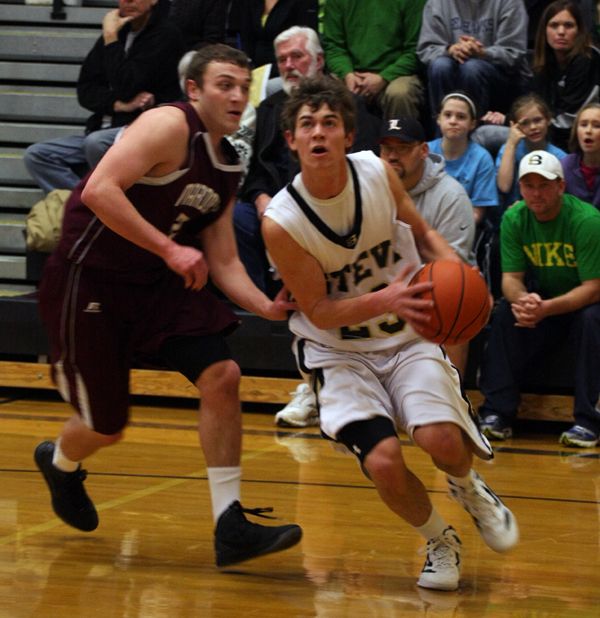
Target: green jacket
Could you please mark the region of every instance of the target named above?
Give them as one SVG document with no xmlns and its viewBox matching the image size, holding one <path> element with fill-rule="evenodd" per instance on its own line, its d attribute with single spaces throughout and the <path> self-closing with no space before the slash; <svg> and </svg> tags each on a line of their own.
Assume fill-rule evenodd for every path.
<svg viewBox="0 0 600 618">
<path fill-rule="evenodd" d="M 422 13 L 426 0 L 326 0 L 323 24 L 323 35 L 326 64 L 330 71 L 341 78 L 354 71 L 366 71 L 376 73 L 389 82 L 400 76 L 413 75 L 420 71 L 421 65 L 416 54 L 416 47 L 421 26 Z"/>
</svg>

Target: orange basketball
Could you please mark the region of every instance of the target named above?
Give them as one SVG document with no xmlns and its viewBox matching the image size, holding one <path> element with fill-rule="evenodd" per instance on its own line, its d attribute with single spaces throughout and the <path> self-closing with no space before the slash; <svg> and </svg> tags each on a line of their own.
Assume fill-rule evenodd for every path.
<svg viewBox="0 0 600 618">
<path fill-rule="evenodd" d="M 464 263 L 447 260 L 439 260 L 425 264 L 413 277 L 409 285 L 430 281 L 434 283 L 433 289 L 420 297 L 427 299 L 432 299 L 435 303 L 430 309 L 430 322 L 425 325 L 412 326 L 422 337 L 435 343 L 454 345 L 466 342 L 476 336 L 488 322 L 490 312 L 489 293 L 486 283 L 480 273 Z"/>
</svg>

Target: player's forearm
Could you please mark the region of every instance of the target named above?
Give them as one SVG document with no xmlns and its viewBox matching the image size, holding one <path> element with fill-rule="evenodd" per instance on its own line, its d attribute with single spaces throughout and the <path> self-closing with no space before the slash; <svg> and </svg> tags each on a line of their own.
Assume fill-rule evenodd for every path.
<svg viewBox="0 0 600 618">
<path fill-rule="evenodd" d="M 421 237 L 417 239 L 417 244 L 419 252 L 422 258 L 427 262 L 439 259 L 448 259 L 456 261 L 460 259 L 452 248 L 444 238 L 439 233 L 432 229 L 428 229 Z"/>
<path fill-rule="evenodd" d="M 210 274 L 211 278 L 217 287 L 234 303 L 238 306 L 250 312 L 263 317 L 268 317 L 267 313 L 272 301 L 260 290 L 255 285 L 248 275 L 242 263 L 238 260 L 234 258 L 225 268 L 220 265 L 213 265 L 210 269 Z"/>
<path fill-rule="evenodd" d="M 324 298 L 320 300 L 312 307 L 304 311 L 305 314 L 316 327 L 324 330 L 356 325 L 388 312 L 388 306 L 384 289 L 379 291 L 366 294 L 358 297 L 342 299 L 336 299 Z"/>
</svg>

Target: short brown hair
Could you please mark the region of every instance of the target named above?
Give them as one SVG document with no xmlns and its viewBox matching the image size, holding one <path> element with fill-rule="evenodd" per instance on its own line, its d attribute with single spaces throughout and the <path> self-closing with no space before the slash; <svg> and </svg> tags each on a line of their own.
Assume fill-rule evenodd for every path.
<svg viewBox="0 0 600 618">
<path fill-rule="evenodd" d="M 191 79 L 200 87 L 202 86 L 203 78 L 209 63 L 214 62 L 221 62 L 233 64 L 244 69 L 251 70 L 250 60 L 245 53 L 237 49 L 224 44 L 218 43 L 202 47 L 196 51 L 191 59 L 185 72 L 185 79 Z"/>
<path fill-rule="evenodd" d="M 289 130 L 293 135 L 296 124 L 297 117 L 300 110 L 304 105 L 308 105 L 314 112 L 326 104 L 333 112 L 339 112 L 342 118 L 346 134 L 354 131 L 356 111 L 353 96 L 344 83 L 335 78 L 327 76 L 318 76 L 313 78 L 302 79 L 298 87 L 293 90 L 283 107 L 281 118 L 281 127 L 284 132 Z"/>
</svg>

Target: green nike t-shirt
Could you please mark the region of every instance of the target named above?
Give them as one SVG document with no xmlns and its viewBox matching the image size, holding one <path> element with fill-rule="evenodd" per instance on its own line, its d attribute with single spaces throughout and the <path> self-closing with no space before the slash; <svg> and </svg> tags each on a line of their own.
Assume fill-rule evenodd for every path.
<svg viewBox="0 0 600 618">
<path fill-rule="evenodd" d="M 501 225 L 501 263 L 503 272 L 519 272 L 532 271 L 539 286 L 539 293 L 546 298 L 552 298 L 566 293 L 586 280 L 600 278 L 600 211 L 593 206 L 569 194 L 565 194 L 559 215 L 551 221 L 540 223 L 522 200 L 504 213 Z"/>
</svg>

